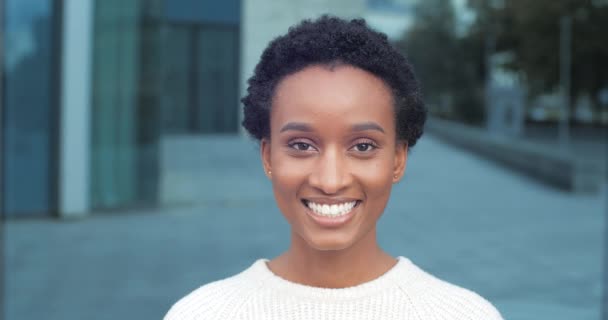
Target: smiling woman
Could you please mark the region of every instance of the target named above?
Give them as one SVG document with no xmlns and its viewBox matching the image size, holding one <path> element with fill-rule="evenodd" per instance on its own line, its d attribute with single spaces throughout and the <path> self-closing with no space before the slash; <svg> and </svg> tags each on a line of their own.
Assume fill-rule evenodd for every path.
<svg viewBox="0 0 608 320">
<path fill-rule="evenodd" d="M 366 260 L 384 262 L 383 270 L 391 267 L 395 260 L 368 246 L 375 243 L 375 225 L 388 200 L 392 184 L 400 178 L 405 167 L 406 141 L 397 142 L 391 90 L 378 78 L 364 70 L 346 65 L 329 70 L 323 66 L 310 66 L 284 79 L 277 87 L 270 119 L 270 136 L 261 140 L 261 151 L 265 169 L 272 172 L 271 178 L 278 207 L 292 226 L 292 247 L 285 255 L 270 262 L 269 266 L 279 274 L 289 274 L 287 278 L 298 278 L 297 266 L 308 267 L 335 261 L 322 269 L 323 273 L 311 279 L 321 285 L 333 287 L 355 286 L 360 279 L 371 280 L 380 274 L 367 274 L 369 266 L 361 266 L 362 271 L 349 266 L 348 271 L 355 273 L 351 276 L 343 273 L 337 278 L 331 269 L 335 262 L 351 260 L 356 257 Z M 292 267 L 288 261 L 294 258 L 298 260 Z M 336 253 L 333 257 L 326 255 L 330 250 Z M 347 253 L 350 258 L 337 258 Z"/>
<path fill-rule="evenodd" d="M 235 276 L 203 286 L 176 303 L 166 316 L 165 320 L 184 319 L 498 319 L 502 318 L 493 306 L 475 293 L 443 281 L 423 271 L 403 256 L 393 258 L 377 244 L 376 225 L 388 202 L 393 185 L 403 177 L 409 150 L 421 136 L 426 114 L 411 66 L 388 42 L 386 36 L 370 29 L 363 20 L 346 21 L 325 16 L 313 21 L 304 21 L 270 43 L 249 82 L 248 94 L 243 100 L 245 107 L 244 127 L 259 141 L 264 170 L 271 181 L 277 205 L 291 227 L 291 244 L 287 251 L 271 260 L 259 259 L 250 268 Z"/>
</svg>

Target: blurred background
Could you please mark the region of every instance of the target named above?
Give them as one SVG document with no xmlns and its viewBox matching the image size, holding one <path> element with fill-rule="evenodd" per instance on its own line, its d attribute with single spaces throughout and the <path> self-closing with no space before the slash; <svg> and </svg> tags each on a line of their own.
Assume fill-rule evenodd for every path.
<svg viewBox="0 0 608 320">
<path fill-rule="evenodd" d="M 431 114 L 425 134 L 410 156 L 405 179 L 395 187 L 388 207 L 379 224 L 379 242 L 394 256 L 402 255 L 439 277 L 477 292 L 494 303 L 506 319 L 608 319 L 607 269 L 608 157 L 608 6 L 607 0 L 282 0 L 4 0 L 0 2 L 0 146 L 1 272 L 0 317 L 7 319 L 160 319 L 176 300 L 202 284 L 235 274 L 261 258 L 273 258 L 288 247 L 289 227 L 274 204 L 271 187 L 263 174 L 256 144 L 243 133 L 240 98 L 263 49 L 269 41 L 300 20 L 328 13 L 347 18 L 362 17 L 387 36 L 414 64 Z"/>
</svg>

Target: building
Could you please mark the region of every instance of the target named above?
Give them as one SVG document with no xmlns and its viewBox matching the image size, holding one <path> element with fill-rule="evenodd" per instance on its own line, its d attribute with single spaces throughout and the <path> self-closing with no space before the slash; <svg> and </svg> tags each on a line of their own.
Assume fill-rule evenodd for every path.
<svg viewBox="0 0 608 320">
<path fill-rule="evenodd" d="M 4 55 L 0 57 L 2 64 L 0 151 L 0 208 L 6 217 L 44 216 L 81 217 L 95 211 L 158 205 L 163 197 L 159 181 L 163 175 L 161 145 L 165 136 L 220 134 L 238 134 L 240 129 L 240 96 L 264 46 L 274 37 L 299 20 L 328 13 L 346 17 L 364 16 L 366 1 L 326 0 L 307 1 L 237 0 L 214 1 L 186 0 L 5 0 L 2 10 Z"/>
</svg>

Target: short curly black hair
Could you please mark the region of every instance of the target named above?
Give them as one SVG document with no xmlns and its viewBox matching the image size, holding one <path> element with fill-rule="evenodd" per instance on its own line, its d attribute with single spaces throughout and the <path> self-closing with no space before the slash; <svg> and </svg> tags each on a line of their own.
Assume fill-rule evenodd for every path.
<svg viewBox="0 0 608 320">
<path fill-rule="evenodd" d="M 372 30 L 363 19 L 354 19 L 349 21 L 336 17 L 325 15 L 313 21 L 307 19 L 290 28 L 287 34 L 273 39 L 264 51 L 252 77 L 248 81 L 247 95 L 241 99 L 244 105 L 244 114 L 243 127 L 256 139 L 270 138 L 270 111 L 275 88 L 283 78 L 312 65 L 325 65 L 331 67 L 342 64 L 349 65 L 368 71 L 384 81 L 392 89 L 395 106 L 396 132 L 398 140 L 407 142 L 409 148 L 413 147 L 422 134 L 427 112 L 423 102 L 418 82 L 415 77 L 412 66 L 389 42 L 386 35 Z"/>
</svg>

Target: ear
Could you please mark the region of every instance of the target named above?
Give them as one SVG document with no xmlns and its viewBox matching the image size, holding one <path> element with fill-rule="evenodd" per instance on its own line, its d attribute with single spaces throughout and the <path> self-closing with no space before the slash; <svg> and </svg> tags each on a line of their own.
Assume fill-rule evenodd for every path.
<svg viewBox="0 0 608 320">
<path fill-rule="evenodd" d="M 408 150 L 408 146 L 407 142 L 398 142 L 396 145 L 395 154 L 395 158 L 393 172 L 393 183 L 399 182 L 403 175 L 405 171 L 407 160 Z"/>
<path fill-rule="evenodd" d="M 260 148 L 261 158 L 265 174 L 266 174 L 268 178 L 271 178 L 271 173 L 272 173 L 271 169 L 270 152 L 271 151 L 270 140 L 264 137 L 261 141 Z"/>
</svg>

